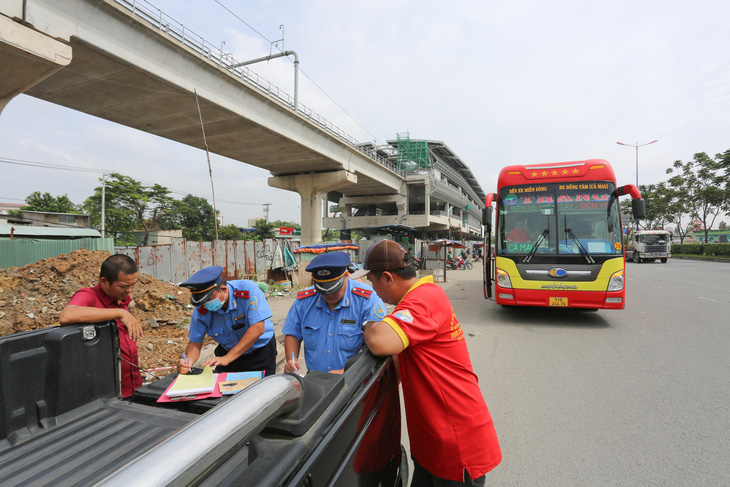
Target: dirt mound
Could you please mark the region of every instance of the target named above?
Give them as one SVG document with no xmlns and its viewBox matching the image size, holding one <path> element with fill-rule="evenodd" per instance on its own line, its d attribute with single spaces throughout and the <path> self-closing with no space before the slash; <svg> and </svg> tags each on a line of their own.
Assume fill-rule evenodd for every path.
<svg viewBox="0 0 730 487">
<path fill-rule="evenodd" d="M 0 269 L 0 336 L 29 330 L 58 325 L 58 316 L 76 291 L 84 287 L 92 287 L 98 284 L 100 265 L 111 254 L 106 251 L 90 251 L 83 249 L 17 268 Z M 144 334 L 138 345 L 141 368 L 149 368 L 174 365 L 187 345 L 187 330 L 183 328 L 188 322 L 193 310 L 189 305 L 190 291 L 164 281 L 160 281 L 146 274 L 140 274 L 132 295 L 134 300 L 129 311 L 142 323 Z M 163 376 L 166 372 L 154 373 Z"/>
</svg>

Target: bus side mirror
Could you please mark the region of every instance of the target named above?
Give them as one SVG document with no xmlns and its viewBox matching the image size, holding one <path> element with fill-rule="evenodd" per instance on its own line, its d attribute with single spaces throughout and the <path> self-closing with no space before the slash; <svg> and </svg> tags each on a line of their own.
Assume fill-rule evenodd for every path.
<svg viewBox="0 0 730 487">
<path fill-rule="evenodd" d="M 492 209 L 491 207 L 487 207 L 482 209 L 482 223 L 484 226 L 491 227 L 492 219 Z"/>
<path fill-rule="evenodd" d="M 645 200 L 641 199 L 632 199 L 632 211 L 634 219 L 641 219 L 645 218 L 646 214 L 645 209 Z"/>
</svg>

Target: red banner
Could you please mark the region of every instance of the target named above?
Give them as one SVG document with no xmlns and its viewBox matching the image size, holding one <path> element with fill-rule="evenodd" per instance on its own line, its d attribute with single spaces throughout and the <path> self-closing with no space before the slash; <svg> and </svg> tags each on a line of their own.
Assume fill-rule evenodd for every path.
<svg viewBox="0 0 730 487">
<path fill-rule="evenodd" d="M 280 235 L 292 235 L 294 231 L 294 228 L 292 227 L 280 227 L 279 230 Z"/>
</svg>

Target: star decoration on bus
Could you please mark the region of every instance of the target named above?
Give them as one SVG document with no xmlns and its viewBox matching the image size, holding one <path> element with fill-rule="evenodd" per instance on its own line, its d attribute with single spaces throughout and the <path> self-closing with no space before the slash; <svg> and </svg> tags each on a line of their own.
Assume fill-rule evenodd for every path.
<svg viewBox="0 0 730 487">
<path fill-rule="evenodd" d="M 577 169 L 573 169 L 573 174 L 578 174 L 579 172 L 579 170 Z"/>
<path fill-rule="evenodd" d="M 533 171 L 531 175 L 533 177 L 537 177 L 537 172 Z"/>
<path fill-rule="evenodd" d="M 542 176 L 546 176 L 548 175 L 547 171 L 542 171 Z"/>
<path fill-rule="evenodd" d="M 567 169 L 563 169 L 562 173 L 564 174 L 562 175 L 567 175 L 569 171 Z"/>
<path fill-rule="evenodd" d="M 554 176 L 558 175 L 558 171 L 557 170 L 553 170 L 552 173 L 553 177 Z"/>
</svg>

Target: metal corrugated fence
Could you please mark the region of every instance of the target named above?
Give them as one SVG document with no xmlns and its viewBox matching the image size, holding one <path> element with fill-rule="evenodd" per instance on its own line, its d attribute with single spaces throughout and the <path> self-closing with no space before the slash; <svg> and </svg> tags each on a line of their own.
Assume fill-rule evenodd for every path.
<svg viewBox="0 0 730 487">
<path fill-rule="evenodd" d="M 91 251 L 104 250 L 114 253 L 114 240 L 111 236 L 106 238 L 87 238 L 67 240 L 13 239 L 0 239 L 0 268 L 18 267 L 37 262 L 46 258 L 50 258 L 84 248 Z"/>
</svg>

